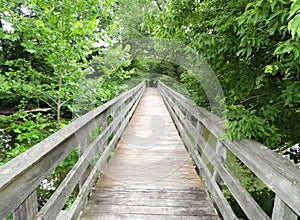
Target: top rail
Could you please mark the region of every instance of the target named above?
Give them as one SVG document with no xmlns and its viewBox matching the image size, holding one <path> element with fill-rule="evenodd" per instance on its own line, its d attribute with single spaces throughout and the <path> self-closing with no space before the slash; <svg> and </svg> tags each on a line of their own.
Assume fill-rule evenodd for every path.
<svg viewBox="0 0 300 220">
<path fill-rule="evenodd" d="M 277 154 L 260 143 L 253 140 L 244 139 L 237 141 L 224 140 L 224 126 L 221 118 L 206 110 L 194 104 L 189 100 L 171 89 L 159 81 L 158 87 L 186 146 L 197 166 L 211 194 L 213 200 L 222 215 L 225 219 L 238 219 L 222 193 L 223 185 L 228 188 L 249 219 L 271 219 L 261 208 L 226 165 L 226 152 L 229 150 L 240 160 L 259 178 L 276 194 L 272 215 L 272 219 L 296 219 L 300 214 L 300 169 L 291 162 Z M 207 165 L 208 163 L 203 158 L 203 154 L 213 166 L 213 171 L 211 172 Z"/>
<path fill-rule="evenodd" d="M 78 214 L 96 178 L 109 159 L 110 153 L 115 147 L 138 103 L 146 86 L 144 81 L 134 88 L 120 95 L 112 100 L 89 112 L 76 120 L 69 125 L 50 136 L 33 147 L 4 165 L 0 167 L 0 220 L 14 212 L 14 219 L 54 219 L 62 213 L 61 211 L 66 201 L 78 183 L 80 190 L 78 196 L 68 214 L 71 219 Z M 42 209 L 38 211 L 37 206 L 36 189 L 47 176 L 77 147 L 80 149 L 78 161 Z M 94 141 L 90 141 L 90 134 L 94 131 L 101 126 L 101 132 Z M 96 163 L 91 168 L 91 163 L 95 158 L 95 154 L 102 152 Z"/>
</svg>

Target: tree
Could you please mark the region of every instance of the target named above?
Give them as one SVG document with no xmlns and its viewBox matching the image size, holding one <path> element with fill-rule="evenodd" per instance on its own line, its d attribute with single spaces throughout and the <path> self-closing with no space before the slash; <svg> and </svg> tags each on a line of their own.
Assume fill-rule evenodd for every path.
<svg viewBox="0 0 300 220">
<path fill-rule="evenodd" d="M 100 35 L 99 27 L 104 28 L 109 22 L 99 24 L 101 20 L 108 17 L 113 1 L 100 1 L 96 0 L 82 1 L 65 0 L 59 1 L 36 1 L 32 0 L 21 3 L 17 3 L 17 1 L 3 2 L 2 14 L 3 20 L 12 24 L 13 29 L 10 33 L 2 29 L 2 39 L 7 40 L 2 48 L 7 55 L 2 58 L 4 62 L 4 66 L 3 70 L 5 77 L 2 76 L 2 80 L 12 81 L 17 76 L 12 76 L 6 80 L 7 75 L 14 75 L 19 69 L 21 73 L 18 77 L 19 84 L 23 83 L 27 86 L 24 91 L 33 90 L 24 99 L 29 99 L 34 93 L 36 98 L 50 106 L 56 112 L 58 125 L 60 127 L 61 109 L 67 102 L 72 101 L 72 96 L 78 87 L 78 82 L 84 73 L 83 69 L 87 67 L 89 61 L 88 58 L 95 49 L 92 45 L 96 40 L 98 30 Z M 15 50 L 7 50 L 9 46 L 18 47 L 22 54 L 15 57 Z M 35 68 L 34 61 L 46 64 L 47 68 Z M 39 76 L 40 78 L 34 81 L 29 75 Z M 27 68 L 27 73 L 23 72 Z M 47 78 L 43 80 L 43 76 Z M 28 85 L 32 85 L 29 89 Z"/>
<path fill-rule="evenodd" d="M 160 10 L 153 1 L 145 0 L 134 0 L 130 1 L 124 0 L 117 1 L 117 6 L 115 11 L 115 15 L 114 19 L 117 24 L 115 31 L 115 37 L 121 41 L 126 41 L 147 36 L 151 34 L 141 28 L 144 19 L 143 15 L 146 13 L 156 13 Z"/>
<path fill-rule="evenodd" d="M 110 34 L 115 25 L 112 21 L 112 11 L 115 6 L 115 0 L 61 0 L 57 1 L 51 0 L 47 1 L 31 0 L 20 1 L 14 0 L 8 1 L 0 0 L 1 7 L 0 12 L 0 84 L 0 166 L 24 152 L 71 121 L 71 116 L 79 116 L 111 99 L 121 91 L 126 89 L 125 81 L 135 74 L 134 69 L 130 67 L 131 59 L 128 53 L 129 47 L 106 48 L 114 42 L 108 42 L 114 38 Z M 38 191 L 38 198 L 40 207 L 47 200 L 66 174 L 74 165 L 78 158 L 78 153 L 75 149 L 47 179 L 48 179 Z M 10 24 L 11 29 L 3 28 L 4 24 Z M 49 110 L 49 106 L 52 109 L 51 113 L 38 110 Z M 107 45 L 99 44 L 100 41 L 107 41 Z M 56 122 L 52 119 L 56 116 Z"/>
<path fill-rule="evenodd" d="M 77 114 L 80 108 L 84 108 L 87 106 L 78 106 L 80 86 L 83 90 L 89 83 L 93 83 L 92 88 L 95 92 L 84 98 L 86 102 L 92 102 L 94 108 L 113 98 L 119 92 L 125 89 L 124 82 L 135 74 L 134 69 L 130 67 L 131 59 L 128 53 L 129 48 L 121 46 L 109 49 L 106 45 L 96 44 L 100 39 L 105 40 L 104 36 L 110 37 L 110 30 L 113 26 L 111 10 L 115 5 L 114 1 L 100 1 L 96 0 L 84 1 L 63 0 L 59 1 L 25 1 L 21 3 L 17 1 L 0 1 L 3 6 L 0 10 L 1 21 L 0 38 L 1 59 L 0 72 L 0 99 L 1 131 L 6 136 L 12 137 L 8 148 L 0 149 L 6 153 L 12 150 L 21 153 L 43 139 L 47 133 L 51 135 L 52 116 L 47 113 L 55 114 L 58 128 L 63 127 L 66 121 L 61 122 L 62 117 L 68 120 Z M 40 135 L 34 137 L 29 134 L 36 129 Z M 10 29 L 4 28 L 2 24 L 10 24 Z M 44 114 L 35 118 L 38 111 Z M 38 122 L 37 118 L 45 119 Z M 92 109 L 85 108 L 84 112 Z M 26 136 L 25 140 L 20 136 Z"/>
<path fill-rule="evenodd" d="M 145 18 L 145 24 L 154 36 L 177 40 L 197 50 L 207 61 L 214 70 L 222 85 L 226 98 L 227 110 L 226 114 L 227 120 L 228 137 L 232 139 L 238 139 L 242 137 L 253 138 L 273 148 L 277 148 L 286 144 L 290 146 L 299 142 L 300 131 L 299 126 L 299 103 L 300 77 L 299 73 L 300 63 L 299 51 L 300 47 L 299 32 L 299 17 L 297 13 L 299 9 L 299 1 L 268 1 L 258 0 L 254 1 L 244 0 L 234 1 L 230 0 L 196 1 L 186 0 L 180 1 L 172 0 L 166 3 L 162 12 L 154 14 L 149 13 Z M 188 74 L 183 74 L 182 82 L 188 84 L 193 93 L 195 100 L 204 95 L 197 81 Z"/>
</svg>

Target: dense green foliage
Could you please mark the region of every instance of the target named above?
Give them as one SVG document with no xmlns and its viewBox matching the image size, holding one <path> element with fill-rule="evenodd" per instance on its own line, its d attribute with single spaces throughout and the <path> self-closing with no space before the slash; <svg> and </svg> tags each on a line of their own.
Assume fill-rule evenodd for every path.
<svg viewBox="0 0 300 220">
<path fill-rule="evenodd" d="M 200 1 L 183 0 L 183 1 L 170 0 L 166 2 L 159 13 L 147 13 L 144 26 L 148 27 L 149 32 L 155 36 L 173 39 L 182 42 L 199 52 L 208 62 L 215 72 L 222 85 L 226 98 L 226 125 L 229 132 L 227 136 L 231 139 L 244 137 L 253 138 L 273 148 L 288 145 L 292 145 L 299 142 L 300 132 L 299 122 L 300 114 L 299 110 L 300 78 L 300 29 L 299 0 L 294 1 L 284 0 L 258 0 L 254 1 L 244 0 L 234 1 L 230 0 L 222 1 L 218 0 Z M 198 99 L 205 96 L 198 83 L 193 77 L 183 73 L 181 78 L 182 82 L 188 85 L 192 93 L 199 104 L 205 104 L 205 100 Z"/>
<path fill-rule="evenodd" d="M 98 23 L 98 21 L 107 19 L 112 1 L 95 3 L 95 1 L 76 1 L 64 0 L 57 4 L 57 1 L 24 1 L 24 3 L 18 3 L 18 1 L 2 1 L 1 16 L 2 20 L 11 23 L 13 30 L 6 30 L 2 27 L 0 36 L 1 42 L 1 84 L 4 85 L 1 90 L 1 102 L 7 107 L 14 108 L 18 105 L 22 104 L 21 108 L 32 108 L 40 105 L 51 107 L 53 111 L 57 114 L 57 122 L 60 123 L 61 109 L 68 102 L 72 101 L 74 92 L 78 87 L 78 80 L 85 76 L 83 71 L 91 60 L 94 51 L 93 44 L 96 40 L 95 31 L 97 29 L 104 28 L 110 24 L 106 22 Z"/>
<path fill-rule="evenodd" d="M 1 128 L 6 135 L 10 135 L 15 146 L 10 146 L 17 152 L 22 152 L 46 137 L 43 133 L 52 134 L 43 128 L 53 127 L 53 116 L 55 115 L 58 128 L 65 125 L 61 121 L 61 117 L 68 119 L 77 114 L 83 104 L 89 103 L 95 107 L 113 98 L 116 94 L 124 89 L 124 82 L 136 72 L 130 66 L 130 57 L 128 53 L 129 48 L 116 47 L 108 50 L 102 45 L 97 45 L 97 41 L 109 40 L 109 37 L 105 37 L 111 30 L 114 23 L 112 19 L 112 9 L 116 7 L 114 1 L 73 1 L 69 0 L 59 1 L 36 1 L 32 0 L 21 3 L 17 1 L 1 1 L 0 15 L 1 19 L 0 38 L 0 81 L 1 85 L 0 92 L 0 114 L 13 114 L 12 116 L 2 117 Z M 31 130 L 36 130 L 30 142 L 25 145 L 19 141 L 21 135 L 31 136 Z M 90 90 L 97 87 L 96 91 L 83 94 L 80 89 Z M 47 115 L 36 114 L 27 112 L 47 112 Z M 103 85 L 95 87 L 95 83 Z M 6 24 L 11 25 L 9 29 Z M 91 109 L 86 108 L 85 112 Z"/>
<path fill-rule="evenodd" d="M 51 120 L 54 117 L 50 115 L 43 115 L 40 113 L 36 114 L 19 111 L 14 114 L 9 116 L 4 117 L 0 117 L 0 123 L 2 128 L 5 128 L 5 135 L 0 138 L 6 138 L 10 137 L 10 142 L 14 143 L 14 146 L 8 145 L 10 144 L 5 145 L 2 139 L 1 148 L 0 161 L 0 165 L 6 162 L 27 150 L 30 147 L 36 144 L 57 130 L 55 121 Z"/>
<path fill-rule="evenodd" d="M 127 88 L 126 81 L 136 74 L 132 66 L 128 47 L 110 47 L 113 43 L 113 35 L 116 25 L 113 19 L 113 12 L 117 6 L 114 1 L 83 0 L 41 1 L 37 0 L 11 1 L 0 0 L 0 97 L 0 166 L 28 149 L 70 122 L 74 118 L 79 116 L 111 99 L 120 92 Z M 41 185 L 38 190 L 39 206 L 43 205 L 77 161 L 78 152 L 74 151 Z"/>
<path fill-rule="evenodd" d="M 224 115 L 227 134 L 224 138 L 239 139 L 243 137 L 256 139 L 273 149 L 284 152 L 296 162 L 300 162 L 299 148 L 286 149 L 299 142 L 300 130 L 300 0 L 157 0 L 153 1 L 147 0 L 46 0 L 0 0 L 0 165 L 12 159 L 70 122 L 72 118 L 79 116 L 111 99 L 120 92 L 134 85 L 143 78 L 154 81 L 159 78 L 168 81 L 180 91 L 193 98 L 196 103 L 209 109 L 211 108 L 203 83 L 197 76 L 198 71 L 192 71 L 181 66 L 182 54 L 177 52 L 182 48 L 174 48 L 173 60 L 138 57 L 133 49 L 125 44 L 139 38 L 152 37 L 168 39 L 186 46 L 186 48 L 203 57 L 214 71 L 223 88 L 225 98 L 219 102 L 225 103 Z M 48 179 L 44 185 L 49 185 L 48 190 L 39 189 L 40 203 L 42 205 L 77 159 L 75 150 L 57 169 Z M 264 191 L 272 198 L 272 193 L 263 187 L 252 186 L 253 177 L 245 182 L 245 186 L 259 201 Z M 270 215 L 270 200 L 263 205 Z"/>
<path fill-rule="evenodd" d="M 47 1 L 1 2 L 2 6 L 0 10 L 1 20 L 0 37 L 1 43 L 0 88 L 1 112 L 13 113 L 21 109 L 51 108 L 51 113 L 56 114 L 58 126 L 61 116 L 70 118 L 78 109 L 73 104 L 78 98 L 79 82 L 89 77 L 87 85 L 101 82 L 102 86 L 95 92 L 96 100 L 89 100 L 90 94 L 86 96 L 88 102 L 98 105 L 110 99 L 122 89 L 122 82 L 135 74 L 134 67 L 153 72 L 163 72 L 176 78 L 185 84 L 197 103 L 208 106 L 204 91 L 194 75 L 167 61 L 144 62 L 152 68 L 140 64 L 138 60 L 131 61 L 128 48 L 117 47 L 111 51 L 102 47 L 98 48 L 92 47 L 97 40 L 112 42 L 119 35 L 125 40 L 142 36 L 153 36 L 174 39 L 194 49 L 206 59 L 215 72 L 222 85 L 226 99 L 226 124 L 229 139 L 245 137 L 255 139 L 273 148 L 292 145 L 299 142 L 299 101 L 300 37 L 299 0 L 291 2 L 282 0 L 258 1 L 241 0 L 237 1 L 222 1 L 218 0 L 208 1 L 138 1 L 130 3 L 123 1 L 75 1 L 65 0 L 58 3 Z M 4 27 L 8 22 L 12 25 L 10 30 Z M 84 71 L 89 66 L 92 71 Z M 135 14 L 130 13 L 129 7 Z M 114 13 L 119 16 L 113 17 Z"/>
<path fill-rule="evenodd" d="M 214 71 L 222 86 L 225 97 L 222 101 L 226 103 L 226 108 L 224 113 L 227 132 L 226 138 L 232 139 L 251 138 L 263 143 L 269 147 L 282 152 L 299 142 L 300 132 L 300 16 L 300 0 L 278 0 L 185 0 L 172 0 L 168 1 L 160 1 L 160 7 L 156 13 L 144 12 L 144 21 L 141 26 L 148 35 L 175 40 L 184 44 L 196 51 L 206 60 Z M 268 189 L 255 183 L 255 177 L 250 174 L 239 172 L 251 177 L 242 183 L 270 216 L 274 199 L 274 193 Z M 180 75 L 180 80 L 190 92 L 197 104 L 210 108 L 203 86 L 196 76 L 188 71 L 183 71 Z M 241 211 L 230 193 L 226 195 L 239 217 L 246 218 Z M 299 162 L 299 149 L 292 148 L 285 152 L 295 162 Z"/>
</svg>

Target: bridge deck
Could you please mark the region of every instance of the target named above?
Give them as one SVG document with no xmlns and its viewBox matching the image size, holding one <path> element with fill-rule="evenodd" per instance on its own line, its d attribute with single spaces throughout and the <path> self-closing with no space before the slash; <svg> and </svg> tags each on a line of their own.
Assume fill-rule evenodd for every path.
<svg viewBox="0 0 300 220">
<path fill-rule="evenodd" d="M 169 114 L 157 89 L 148 88 L 145 92 L 108 165 L 99 179 L 93 191 L 88 203 L 81 216 L 82 220 L 101 219 L 143 219 L 219 219 L 219 218 L 192 164 L 192 162 L 180 138 Z"/>
</svg>

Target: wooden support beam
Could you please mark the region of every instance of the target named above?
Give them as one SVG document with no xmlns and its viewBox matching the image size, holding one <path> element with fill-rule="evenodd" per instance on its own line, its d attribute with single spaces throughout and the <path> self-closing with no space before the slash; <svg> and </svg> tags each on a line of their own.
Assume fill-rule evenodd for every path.
<svg viewBox="0 0 300 220">
<path fill-rule="evenodd" d="M 14 215 L 14 220 L 33 220 L 38 211 L 37 194 L 36 189 L 35 191 L 15 210 Z"/>
<path fill-rule="evenodd" d="M 274 204 L 272 216 L 272 220 L 297 220 L 298 218 L 297 214 L 285 203 L 276 195 Z"/>
</svg>

